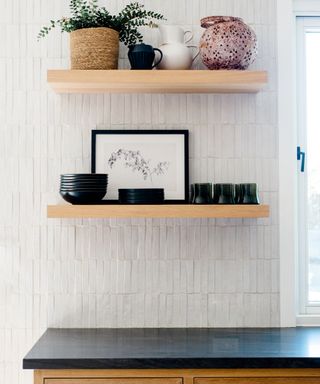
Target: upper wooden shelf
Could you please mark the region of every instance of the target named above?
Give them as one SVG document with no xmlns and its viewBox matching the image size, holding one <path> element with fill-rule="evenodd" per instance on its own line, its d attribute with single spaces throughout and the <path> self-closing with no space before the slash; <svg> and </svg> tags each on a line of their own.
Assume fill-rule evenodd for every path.
<svg viewBox="0 0 320 384">
<path fill-rule="evenodd" d="M 50 218 L 256 218 L 269 217 L 269 205 L 177 205 L 123 205 L 119 204 L 115 205 L 77 205 L 65 204 L 63 205 L 52 205 L 47 207 L 47 216 Z"/>
<path fill-rule="evenodd" d="M 266 71 L 238 71 L 233 70 L 229 71 L 225 70 L 218 71 L 202 70 L 48 70 L 47 76 L 47 80 L 56 93 L 62 93 L 257 93 L 267 84 L 268 76 Z"/>
</svg>

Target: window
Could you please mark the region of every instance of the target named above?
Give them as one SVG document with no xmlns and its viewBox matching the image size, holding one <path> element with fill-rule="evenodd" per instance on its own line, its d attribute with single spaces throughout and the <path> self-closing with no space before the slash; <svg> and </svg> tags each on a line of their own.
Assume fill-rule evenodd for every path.
<svg viewBox="0 0 320 384">
<path fill-rule="evenodd" d="M 300 314 L 320 314 L 320 17 L 298 17 L 297 54 L 297 84 L 298 142 L 301 149 L 297 151 L 299 178 L 298 176 L 299 200 L 299 309 Z M 303 169 L 304 152 L 305 154 L 305 168 Z"/>
</svg>

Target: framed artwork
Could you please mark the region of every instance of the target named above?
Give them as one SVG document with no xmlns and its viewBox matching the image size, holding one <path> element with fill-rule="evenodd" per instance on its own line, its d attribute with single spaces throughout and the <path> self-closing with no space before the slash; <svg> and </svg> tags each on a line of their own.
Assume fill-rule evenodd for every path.
<svg viewBox="0 0 320 384">
<path fill-rule="evenodd" d="M 164 188 L 166 203 L 188 203 L 189 175 L 188 130 L 92 130 L 92 173 L 108 173 L 108 191 L 105 200 L 118 200 L 118 189 L 127 188 Z"/>
</svg>

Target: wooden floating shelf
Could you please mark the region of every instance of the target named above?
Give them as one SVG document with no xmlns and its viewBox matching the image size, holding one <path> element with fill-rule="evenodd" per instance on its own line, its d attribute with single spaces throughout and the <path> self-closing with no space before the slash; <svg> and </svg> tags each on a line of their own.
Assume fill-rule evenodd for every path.
<svg viewBox="0 0 320 384">
<path fill-rule="evenodd" d="M 64 205 L 51 205 L 47 207 L 47 216 L 50 218 L 258 218 L 269 217 L 269 205 L 179 205 L 108 205 L 72 205 L 66 204 Z"/>
<path fill-rule="evenodd" d="M 257 93 L 267 84 L 268 76 L 266 71 L 257 71 L 223 70 L 219 71 L 203 70 L 95 70 L 48 70 L 47 77 L 48 82 L 55 92 L 60 93 Z"/>
</svg>

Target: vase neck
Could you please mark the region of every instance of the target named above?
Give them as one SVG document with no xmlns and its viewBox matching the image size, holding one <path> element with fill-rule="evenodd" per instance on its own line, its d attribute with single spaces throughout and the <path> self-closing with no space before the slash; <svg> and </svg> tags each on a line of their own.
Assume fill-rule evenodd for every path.
<svg viewBox="0 0 320 384">
<path fill-rule="evenodd" d="M 238 17 L 226 16 L 211 16 L 201 19 L 201 27 L 206 28 L 208 28 L 215 25 L 219 23 L 228 22 L 235 22 L 233 21 L 243 22 L 243 20 L 242 19 Z"/>
</svg>

